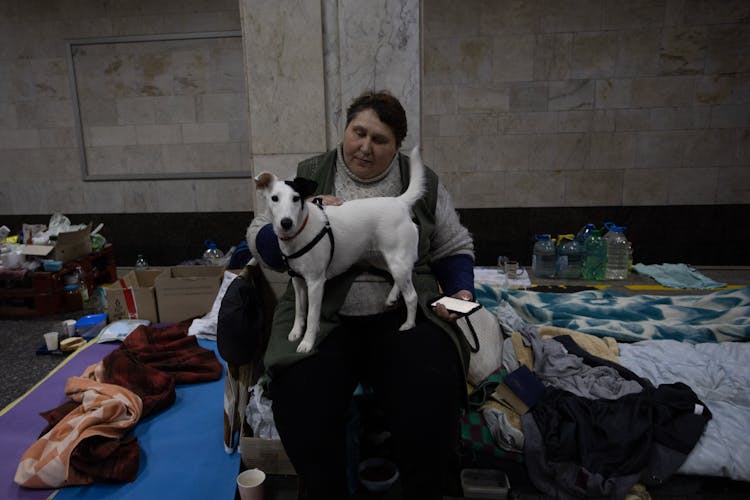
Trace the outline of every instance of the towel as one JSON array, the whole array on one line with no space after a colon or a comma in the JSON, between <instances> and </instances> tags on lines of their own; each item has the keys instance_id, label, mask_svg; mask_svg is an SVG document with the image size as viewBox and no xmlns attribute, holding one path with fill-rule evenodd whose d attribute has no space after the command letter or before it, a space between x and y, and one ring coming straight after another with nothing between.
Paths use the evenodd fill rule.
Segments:
<instances>
[{"instance_id":1,"label":"towel","mask_svg":"<svg viewBox=\"0 0 750 500\"><path fill-rule=\"evenodd\" d=\"M672 288L706 289L721 288L727 284L714 281L686 264L661 264L647 265L639 263L633 266L633 269L640 273L651 277L664 286Z\"/></svg>"},{"instance_id":2,"label":"towel","mask_svg":"<svg viewBox=\"0 0 750 500\"><path fill-rule=\"evenodd\" d=\"M66 395L79 404L53 428L28 448L21 458L14 479L16 483L28 488L55 488L67 485L86 484L92 483L96 478L69 466L71 458L79 444L89 438L98 437L108 438L113 446L117 445L116 441L138 422L142 411L142 401L136 394L120 386L98 382L84 377L70 377L65 388ZM138 470L137 459L133 469Z\"/></svg>"}]
</instances>

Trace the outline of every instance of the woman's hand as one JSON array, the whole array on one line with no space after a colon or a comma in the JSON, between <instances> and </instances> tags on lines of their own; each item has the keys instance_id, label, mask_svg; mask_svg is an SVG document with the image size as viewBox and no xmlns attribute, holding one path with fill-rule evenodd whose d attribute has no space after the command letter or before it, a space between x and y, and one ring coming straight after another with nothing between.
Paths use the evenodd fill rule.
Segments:
<instances>
[{"instance_id":1,"label":"woman's hand","mask_svg":"<svg viewBox=\"0 0 750 500\"><path fill-rule=\"evenodd\" d=\"M323 206L330 205L338 206L343 204L343 201L333 195L319 195L308 198L306 201L311 202L315 202L316 199L320 199Z\"/></svg>"},{"instance_id":2,"label":"woman's hand","mask_svg":"<svg viewBox=\"0 0 750 500\"><path fill-rule=\"evenodd\" d=\"M462 315L454 312L450 312L443 304L437 304L434 308L435 313L441 318L447 321L454 321L461 317ZM467 290L460 290L452 295L452 297L457 299L469 301L473 300L473 294Z\"/></svg>"}]
</instances>

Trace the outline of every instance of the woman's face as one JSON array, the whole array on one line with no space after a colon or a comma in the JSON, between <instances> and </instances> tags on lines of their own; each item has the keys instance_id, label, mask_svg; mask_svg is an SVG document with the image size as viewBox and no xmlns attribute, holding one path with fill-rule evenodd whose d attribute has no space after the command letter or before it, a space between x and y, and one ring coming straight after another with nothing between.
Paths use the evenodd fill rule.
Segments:
<instances>
[{"instance_id":1,"label":"woman's face","mask_svg":"<svg viewBox=\"0 0 750 500\"><path fill-rule=\"evenodd\" d=\"M344 132L343 151L345 163L354 175L360 178L367 179L378 176L387 169L397 151L396 140L391 128L380 120L376 112L371 109L366 109L359 112L351 121Z\"/></svg>"}]
</instances>

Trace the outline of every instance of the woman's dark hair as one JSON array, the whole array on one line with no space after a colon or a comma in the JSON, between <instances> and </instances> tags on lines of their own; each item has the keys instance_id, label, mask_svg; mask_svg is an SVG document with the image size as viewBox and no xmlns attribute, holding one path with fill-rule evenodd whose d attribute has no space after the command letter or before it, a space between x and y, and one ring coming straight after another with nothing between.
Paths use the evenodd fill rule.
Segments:
<instances>
[{"instance_id":1,"label":"woman's dark hair","mask_svg":"<svg viewBox=\"0 0 750 500\"><path fill-rule=\"evenodd\" d=\"M371 109L376 113L381 121L390 127L395 137L397 147L400 148L403 140L407 134L407 121L405 111L398 99L389 92L384 90L379 91L369 91L362 94L353 101L347 110L346 123L347 127L358 113L364 110Z\"/></svg>"}]
</instances>

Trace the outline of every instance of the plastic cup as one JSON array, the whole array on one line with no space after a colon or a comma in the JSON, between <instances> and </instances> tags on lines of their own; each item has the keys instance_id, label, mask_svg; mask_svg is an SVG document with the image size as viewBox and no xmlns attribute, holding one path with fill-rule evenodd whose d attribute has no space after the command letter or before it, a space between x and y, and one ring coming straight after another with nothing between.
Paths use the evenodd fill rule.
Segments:
<instances>
[{"instance_id":1,"label":"plastic cup","mask_svg":"<svg viewBox=\"0 0 750 500\"><path fill-rule=\"evenodd\" d=\"M44 334L46 346L48 351L53 351L58 349L58 339L59 335L58 332L48 332Z\"/></svg>"},{"instance_id":2,"label":"plastic cup","mask_svg":"<svg viewBox=\"0 0 750 500\"><path fill-rule=\"evenodd\" d=\"M237 485L241 499L244 500L263 500L263 486L266 476L264 472L256 468L247 470L239 474L237 478Z\"/></svg>"},{"instance_id":3,"label":"plastic cup","mask_svg":"<svg viewBox=\"0 0 750 500\"><path fill-rule=\"evenodd\" d=\"M75 335L75 328L76 320L74 319L67 319L62 322L64 334L68 337L76 336Z\"/></svg>"},{"instance_id":4,"label":"plastic cup","mask_svg":"<svg viewBox=\"0 0 750 500\"><path fill-rule=\"evenodd\" d=\"M505 274L505 264L508 260L508 257L504 256L498 256L497 259L497 265L499 274Z\"/></svg>"}]
</instances>

